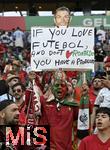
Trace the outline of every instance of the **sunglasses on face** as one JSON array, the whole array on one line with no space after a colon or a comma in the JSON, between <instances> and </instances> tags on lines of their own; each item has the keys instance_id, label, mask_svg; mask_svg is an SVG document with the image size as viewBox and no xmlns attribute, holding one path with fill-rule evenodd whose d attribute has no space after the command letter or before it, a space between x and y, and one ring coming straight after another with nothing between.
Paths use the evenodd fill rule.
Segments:
<instances>
[{"instance_id":1,"label":"sunglasses on face","mask_svg":"<svg viewBox=\"0 0 110 150\"><path fill-rule=\"evenodd\" d=\"M17 92L18 93L22 92L22 89L15 89L14 88L13 93Z\"/></svg>"}]
</instances>

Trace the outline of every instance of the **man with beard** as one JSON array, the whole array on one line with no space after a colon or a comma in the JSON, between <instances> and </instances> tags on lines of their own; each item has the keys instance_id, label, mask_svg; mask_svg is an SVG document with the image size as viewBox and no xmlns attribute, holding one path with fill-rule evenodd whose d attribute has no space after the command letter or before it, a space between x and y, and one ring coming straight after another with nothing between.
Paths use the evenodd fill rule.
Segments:
<instances>
[{"instance_id":1,"label":"man with beard","mask_svg":"<svg viewBox=\"0 0 110 150\"><path fill-rule=\"evenodd\" d=\"M13 95L15 99L15 103L16 103L19 109L20 114L19 117L19 124L22 125L26 125L26 112L25 97L25 86L21 83L19 82L15 84L12 86Z\"/></svg>"},{"instance_id":2,"label":"man with beard","mask_svg":"<svg viewBox=\"0 0 110 150\"><path fill-rule=\"evenodd\" d=\"M18 106L11 100L4 100L0 102L0 125L14 125L18 124L19 118L19 113Z\"/></svg>"},{"instance_id":3,"label":"man with beard","mask_svg":"<svg viewBox=\"0 0 110 150\"><path fill-rule=\"evenodd\" d=\"M39 145L35 145L33 142L33 140L34 138L37 143L36 138L39 134L38 133L36 137L34 133L33 135L33 128L30 127L29 131L31 132L29 133L27 133L27 127L25 126L19 126L19 111L18 107L15 102L14 102L11 100L4 100L0 102L0 150L22 150L37 150L39 149ZM23 136L24 143L22 145L21 138ZM9 144L7 144L6 138L7 140L9 136ZM27 144L28 140L30 140L30 144L29 145ZM30 133L30 138L28 139L29 136L28 136ZM20 136L19 134L20 132ZM14 139L13 138L14 135ZM14 141L14 144L13 142Z\"/></svg>"},{"instance_id":4,"label":"man with beard","mask_svg":"<svg viewBox=\"0 0 110 150\"><path fill-rule=\"evenodd\" d=\"M1 150L6 148L5 145L6 147L5 143L6 137L6 126L18 125L19 119L19 113L18 106L11 100L4 100L0 102L0 148ZM13 145L12 144L8 146L9 149L13 149Z\"/></svg>"},{"instance_id":5,"label":"man with beard","mask_svg":"<svg viewBox=\"0 0 110 150\"><path fill-rule=\"evenodd\" d=\"M97 109L96 114L96 119L95 117L96 122L96 126L98 131L97 130L97 134L89 135L91 136L86 137L83 139L82 140L79 146L79 150L109 150L110 148L110 108L104 107L100 107L102 108Z\"/></svg>"},{"instance_id":6,"label":"man with beard","mask_svg":"<svg viewBox=\"0 0 110 150\"><path fill-rule=\"evenodd\" d=\"M72 126L75 119L76 121L78 112L78 107L77 103L73 101L74 102L69 101L66 96L68 92L68 87L65 73L61 71L56 71L51 82L52 82L52 87L51 85L52 93L53 94L50 101L48 98L46 101L42 99L41 104L42 116L41 116L39 124L42 125L49 125L50 127L50 149L52 150L56 149L57 150L72 150Z\"/></svg>"}]
</instances>

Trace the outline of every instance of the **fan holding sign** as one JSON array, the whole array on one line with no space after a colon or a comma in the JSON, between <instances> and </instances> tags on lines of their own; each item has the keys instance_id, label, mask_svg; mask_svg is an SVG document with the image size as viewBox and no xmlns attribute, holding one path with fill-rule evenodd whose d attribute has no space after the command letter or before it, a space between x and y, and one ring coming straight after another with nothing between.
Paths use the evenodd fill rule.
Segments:
<instances>
[{"instance_id":1,"label":"fan holding sign","mask_svg":"<svg viewBox=\"0 0 110 150\"><path fill-rule=\"evenodd\" d=\"M93 70L94 66L94 49L93 51L94 43L94 28L76 27L68 27L71 19L70 11L66 7L61 7L56 10L54 20L56 27L49 28L41 27L32 27L31 32L31 65L32 69L36 71L41 70L57 70L53 76L53 83L51 80L51 90L50 94L45 101L41 101L41 108L42 113L40 123L43 124L48 124L50 127L50 143L51 149L56 149L60 150L64 149L72 150L72 126L73 122L77 117L78 110L77 109L77 105L74 100L72 101L67 100L68 88L68 81L65 74L61 69L66 70L70 69L74 70L91 69ZM61 75L60 77L59 79L59 75Z\"/></svg>"}]
</instances>

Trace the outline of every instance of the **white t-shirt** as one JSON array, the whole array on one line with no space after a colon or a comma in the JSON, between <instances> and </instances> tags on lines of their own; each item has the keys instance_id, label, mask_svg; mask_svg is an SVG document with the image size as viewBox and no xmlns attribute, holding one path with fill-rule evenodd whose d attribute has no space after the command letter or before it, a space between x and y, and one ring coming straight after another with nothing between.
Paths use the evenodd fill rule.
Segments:
<instances>
[{"instance_id":1,"label":"white t-shirt","mask_svg":"<svg viewBox=\"0 0 110 150\"><path fill-rule=\"evenodd\" d=\"M97 97L96 98L94 105L96 105L100 107L106 107L110 108L110 90L107 88L105 87L101 89Z\"/></svg>"},{"instance_id":2,"label":"white t-shirt","mask_svg":"<svg viewBox=\"0 0 110 150\"><path fill-rule=\"evenodd\" d=\"M15 38L15 46L18 47L23 47L24 45L23 41L24 33L22 31L18 30L16 30L13 35Z\"/></svg>"}]
</instances>

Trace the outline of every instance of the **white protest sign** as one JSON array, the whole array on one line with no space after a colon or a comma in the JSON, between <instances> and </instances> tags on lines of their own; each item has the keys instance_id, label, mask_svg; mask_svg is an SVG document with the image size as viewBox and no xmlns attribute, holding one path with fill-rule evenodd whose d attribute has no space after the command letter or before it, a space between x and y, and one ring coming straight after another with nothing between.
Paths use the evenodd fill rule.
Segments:
<instances>
[{"instance_id":1,"label":"white protest sign","mask_svg":"<svg viewBox=\"0 0 110 150\"><path fill-rule=\"evenodd\" d=\"M69 69L82 70L82 69L86 70L90 69L94 70L94 28L80 27L59 28L54 28L36 27L32 27L31 30L31 65L34 71L43 70L48 70L61 68L65 69Z\"/></svg>"}]
</instances>

